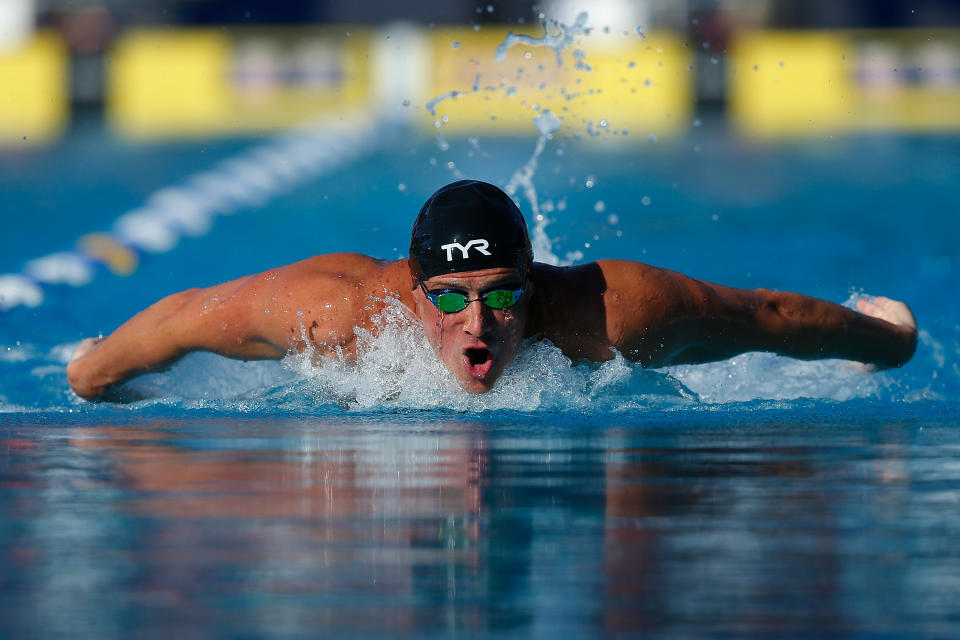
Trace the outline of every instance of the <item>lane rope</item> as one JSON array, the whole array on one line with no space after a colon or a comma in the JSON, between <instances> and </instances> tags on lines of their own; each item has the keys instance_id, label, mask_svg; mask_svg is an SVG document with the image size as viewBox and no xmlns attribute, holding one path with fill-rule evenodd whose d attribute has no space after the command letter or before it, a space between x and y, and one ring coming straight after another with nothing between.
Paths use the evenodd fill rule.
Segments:
<instances>
[{"instance_id":1,"label":"lane rope","mask_svg":"<svg viewBox=\"0 0 960 640\"><path fill-rule=\"evenodd\" d=\"M144 254L159 254L172 250L183 237L202 237L210 231L217 216L229 216L244 210L260 208L304 183L330 173L374 151L383 140L387 124L368 113L359 112L349 116L321 118L299 125L270 140L220 162L212 168L189 176L180 183L158 189L147 197L142 205L119 216L109 230L87 233L77 239L72 249L54 253L27 261L19 273L0 274L0 312L19 307L37 307L44 303L47 288L58 286L82 287L90 283L102 270L122 277L135 272Z\"/></svg>"}]
</instances>

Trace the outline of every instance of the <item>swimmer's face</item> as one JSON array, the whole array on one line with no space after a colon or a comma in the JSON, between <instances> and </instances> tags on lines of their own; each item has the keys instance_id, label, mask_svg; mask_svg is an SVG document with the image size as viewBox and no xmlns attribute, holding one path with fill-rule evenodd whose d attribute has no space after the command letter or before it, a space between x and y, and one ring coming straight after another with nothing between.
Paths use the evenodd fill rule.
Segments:
<instances>
[{"instance_id":1,"label":"swimmer's face","mask_svg":"<svg viewBox=\"0 0 960 640\"><path fill-rule=\"evenodd\" d=\"M464 389L472 393L483 393L490 390L517 353L523 338L529 298L532 287L528 282L525 293L515 305L502 309L493 309L477 299L487 292L499 289L518 289L523 283L523 276L519 270L507 268L498 268L436 276L424 281L425 290L433 292L448 290L464 293L472 301L460 312L441 312L427 298L419 286L414 291L418 314L423 322L424 333L438 356Z\"/></svg>"}]
</instances>

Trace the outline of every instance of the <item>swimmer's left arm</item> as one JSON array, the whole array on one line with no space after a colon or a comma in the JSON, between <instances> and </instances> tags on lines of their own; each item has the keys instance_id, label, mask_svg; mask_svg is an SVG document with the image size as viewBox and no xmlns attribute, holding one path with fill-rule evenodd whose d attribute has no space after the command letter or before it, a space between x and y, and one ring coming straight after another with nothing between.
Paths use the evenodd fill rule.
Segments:
<instances>
[{"instance_id":1,"label":"swimmer's left arm","mask_svg":"<svg viewBox=\"0 0 960 640\"><path fill-rule=\"evenodd\" d=\"M884 367L900 367L912 357L917 341L916 323L908 307L901 302L883 298L858 303L858 312L827 301L799 294L761 289L745 290L699 281L675 272L633 263L603 266L608 283L608 299L618 295L629 304L607 304L609 334L613 345L628 357L649 366L658 366L716 361L749 351L767 351L801 359L842 358Z\"/></svg>"}]
</instances>

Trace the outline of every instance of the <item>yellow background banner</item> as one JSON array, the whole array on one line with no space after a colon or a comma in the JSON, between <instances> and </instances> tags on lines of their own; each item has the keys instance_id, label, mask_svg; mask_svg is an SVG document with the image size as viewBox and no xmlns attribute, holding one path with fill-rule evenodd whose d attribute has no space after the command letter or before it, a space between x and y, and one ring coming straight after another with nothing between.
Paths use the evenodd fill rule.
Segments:
<instances>
[{"instance_id":1,"label":"yellow background banner","mask_svg":"<svg viewBox=\"0 0 960 640\"><path fill-rule=\"evenodd\" d=\"M127 32L113 50L108 86L108 115L111 125L122 134L135 137L175 135L197 136L222 135L282 129L314 116L343 112L370 102L369 31L339 28L334 32L299 30L138 30Z\"/></svg>"},{"instance_id":2,"label":"yellow background banner","mask_svg":"<svg viewBox=\"0 0 960 640\"><path fill-rule=\"evenodd\" d=\"M39 33L31 40L16 50L0 53L0 144L9 145L42 143L58 136L66 125L69 118L67 60L66 48L60 37L52 33Z\"/></svg>"},{"instance_id":3,"label":"yellow background banner","mask_svg":"<svg viewBox=\"0 0 960 640\"><path fill-rule=\"evenodd\" d=\"M678 38L666 33L654 33L642 38L635 33L593 31L590 35L580 36L558 56L549 48L520 43L509 48L503 61L496 61L495 50L505 39L509 30L487 27L478 32L466 28L436 30L430 38L433 63L428 101L454 90L460 94L436 104L436 113L423 124L435 127L439 120L444 135L474 132L537 134L531 119L547 108L562 120L561 134L589 136L590 131L600 135L622 135L625 130L630 136L669 135L689 125L693 94L691 57Z\"/></svg>"},{"instance_id":4,"label":"yellow background banner","mask_svg":"<svg viewBox=\"0 0 960 640\"><path fill-rule=\"evenodd\" d=\"M812 32L757 32L740 35L732 45L728 65L729 106L732 119L742 133L755 137L778 136L804 137L863 131L904 131L927 132L960 130L960 30L936 31L889 30L884 31Z\"/></svg>"}]
</instances>

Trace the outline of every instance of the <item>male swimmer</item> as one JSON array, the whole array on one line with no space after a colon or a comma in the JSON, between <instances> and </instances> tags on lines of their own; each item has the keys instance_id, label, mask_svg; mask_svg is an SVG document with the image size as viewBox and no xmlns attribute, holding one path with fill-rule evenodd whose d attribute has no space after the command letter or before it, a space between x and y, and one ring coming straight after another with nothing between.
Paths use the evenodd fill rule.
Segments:
<instances>
[{"instance_id":1,"label":"male swimmer","mask_svg":"<svg viewBox=\"0 0 960 640\"><path fill-rule=\"evenodd\" d=\"M550 340L572 359L602 361L614 358L614 350L647 367L715 361L749 351L769 351L796 358L843 358L881 367L901 366L911 358L917 343L916 322L907 305L887 298L857 302L860 313L829 302L795 293L737 289L696 280L678 273L633 261L605 260L566 268L534 263L526 224L516 204L496 186L466 179L441 188L427 200L414 223L408 260L384 261L357 254L340 253L317 256L293 264L204 289L193 289L170 295L133 317L106 338L83 340L67 366L68 382L79 396L92 400L135 376L161 370L188 353L206 350L237 359L278 359L311 346L321 355L350 358L356 355L357 327L376 332L375 319L393 297L420 317L424 333L441 361L464 389L475 394L491 390L526 338Z\"/></svg>"}]
</instances>

